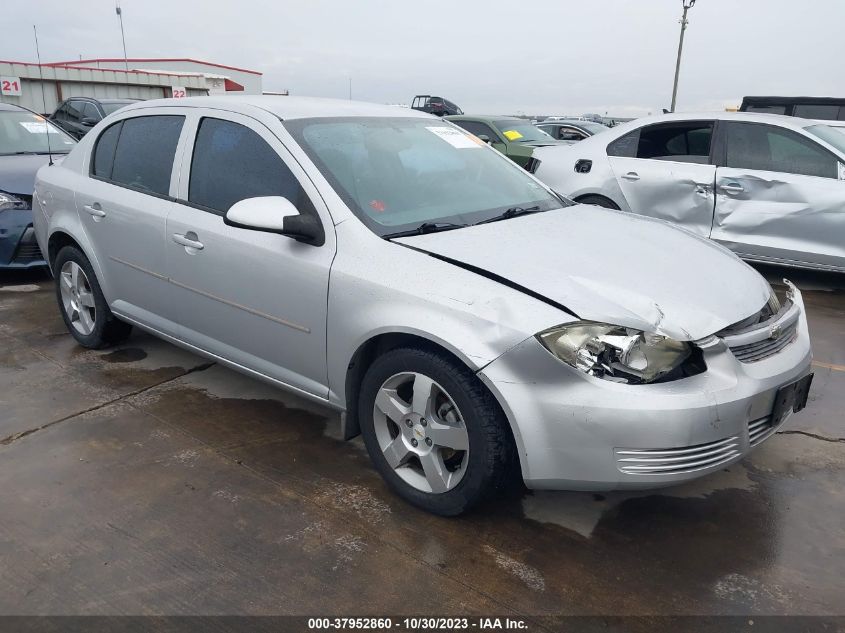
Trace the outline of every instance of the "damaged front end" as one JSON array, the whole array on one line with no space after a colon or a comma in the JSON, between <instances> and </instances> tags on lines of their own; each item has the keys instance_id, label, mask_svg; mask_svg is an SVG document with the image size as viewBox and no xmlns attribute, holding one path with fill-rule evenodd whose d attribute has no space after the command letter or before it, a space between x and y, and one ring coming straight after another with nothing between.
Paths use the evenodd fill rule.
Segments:
<instances>
[{"instance_id":1,"label":"damaged front end","mask_svg":"<svg viewBox=\"0 0 845 633\"><path fill-rule=\"evenodd\" d=\"M549 352L568 365L594 377L626 384L654 383L698 374L706 369L699 349L690 342L678 341L665 336L614 325L588 322L575 322L550 329L537 335L538 339Z\"/></svg>"}]
</instances>

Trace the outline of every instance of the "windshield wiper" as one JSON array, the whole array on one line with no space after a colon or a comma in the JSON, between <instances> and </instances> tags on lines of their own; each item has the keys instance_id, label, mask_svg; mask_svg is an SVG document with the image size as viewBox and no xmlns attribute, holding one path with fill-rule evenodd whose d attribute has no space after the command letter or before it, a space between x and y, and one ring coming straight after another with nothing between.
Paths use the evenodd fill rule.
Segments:
<instances>
[{"instance_id":1,"label":"windshield wiper","mask_svg":"<svg viewBox=\"0 0 845 633\"><path fill-rule=\"evenodd\" d=\"M424 222L415 228L411 229L387 234L382 236L384 239L388 239L411 236L456 229L463 228L469 225L447 222Z\"/></svg>"},{"instance_id":2,"label":"windshield wiper","mask_svg":"<svg viewBox=\"0 0 845 633\"><path fill-rule=\"evenodd\" d=\"M541 209L539 205L528 207L511 207L501 214L475 223L477 225L508 219L518 216L539 212Z\"/></svg>"}]
</instances>

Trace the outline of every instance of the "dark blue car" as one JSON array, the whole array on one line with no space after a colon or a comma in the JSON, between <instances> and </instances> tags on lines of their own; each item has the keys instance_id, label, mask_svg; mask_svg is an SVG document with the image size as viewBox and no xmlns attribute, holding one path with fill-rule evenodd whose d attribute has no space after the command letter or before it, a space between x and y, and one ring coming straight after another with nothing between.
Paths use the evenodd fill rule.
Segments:
<instances>
[{"instance_id":1,"label":"dark blue car","mask_svg":"<svg viewBox=\"0 0 845 633\"><path fill-rule=\"evenodd\" d=\"M54 161L62 159L75 145L75 141L63 131L48 122L41 116L27 109L14 105L0 103L0 269L19 268L29 268L46 265L33 233L32 202L36 171L50 160L48 152L52 153Z\"/></svg>"}]
</instances>

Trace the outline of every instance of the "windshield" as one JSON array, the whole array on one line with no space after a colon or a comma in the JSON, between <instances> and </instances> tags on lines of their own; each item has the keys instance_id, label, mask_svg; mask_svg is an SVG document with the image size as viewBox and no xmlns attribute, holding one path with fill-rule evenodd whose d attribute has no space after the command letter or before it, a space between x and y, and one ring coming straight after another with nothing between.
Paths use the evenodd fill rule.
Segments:
<instances>
[{"instance_id":1,"label":"windshield","mask_svg":"<svg viewBox=\"0 0 845 633\"><path fill-rule=\"evenodd\" d=\"M29 154L48 154L48 129L50 150L54 153L68 153L75 144L74 140L42 117L31 112L20 110L0 111L0 155Z\"/></svg>"},{"instance_id":2,"label":"windshield","mask_svg":"<svg viewBox=\"0 0 845 633\"><path fill-rule=\"evenodd\" d=\"M845 128L839 128L823 124L819 124L803 128L810 134L826 142L845 155Z\"/></svg>"},{"instance_id":3,"label":"windshield","mask_svg":"<svg viewBox=\"0 0 845 633\"><path fill-rule=\"evenodd\" d=\"M283 123L353 212L376 233L382 236L416 228L425 223L471 224L496 216L513 207L537 208L542 211L563 207L562 202L520 168L466 132L448 123L427 118L379 118L346 117L292 120Z\"/></svg>"},{"instance_id":4,"label":"windshield","mask_svg":"<svg viewBox=\"0 0 845 633\"><path fill-rule=\"evenodd\" d=\"M116 103L114 102L102 102L100 104L104 111L106 116L111 114L130 104L131 102L120 102Z\"/></svg>"},{"instance_id":5,"label":"windshield","mask_svg":"<svg viewBox=\"0 0 845 633\"><path fill-rule=\"evenodd\" d=\"M520 120L500 120L494 122L495 127L510 141L527 142L546 142L554 140L551 136L529 122Z\"/></svg>"}]
</instances>

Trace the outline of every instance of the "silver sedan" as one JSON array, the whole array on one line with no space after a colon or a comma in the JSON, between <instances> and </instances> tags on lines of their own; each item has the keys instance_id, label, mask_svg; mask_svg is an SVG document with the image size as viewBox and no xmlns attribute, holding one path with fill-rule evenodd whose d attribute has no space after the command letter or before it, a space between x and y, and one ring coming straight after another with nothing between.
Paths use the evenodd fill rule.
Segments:
<instances>
[{"instance_id":1,"label":"silver sedan","mask_svg":"<svg viewBox=\"0 0 845 633\"><path fill-rule=\"evenodd\" d=\"M569 147L540 148L532 155L540 162L534 174L557 191L581 201L671 221L691 231L724 244L744 259L800 267L845 272L845 136L827 123L777 115L723 112L717 113L665 115L636 120Z\"/></svg>"},{"instance_id":2,"label":"silver sedan","mask_svg":"<svg viewBox=\"0 0 845 633\"><path fill-rule=\"evenodd\" d=\"M361 433L376 468L398 494L420 507L444 515L459 514L520 476L530 488L604 489L663 486L705 475L740 459L806 404L811 354L802 294L793 286L780 298L760 275L723 248L665 223L569 202L473 136L431 115L386 106L284 97L212 97L143 102L126 108L99 123L61 163L40 170L35 195L37 237L55 276L58 305L68 329L82 346L97 348L121 342L136 327L340 411L346 439Z\"/></svg>"}]
</instances>

